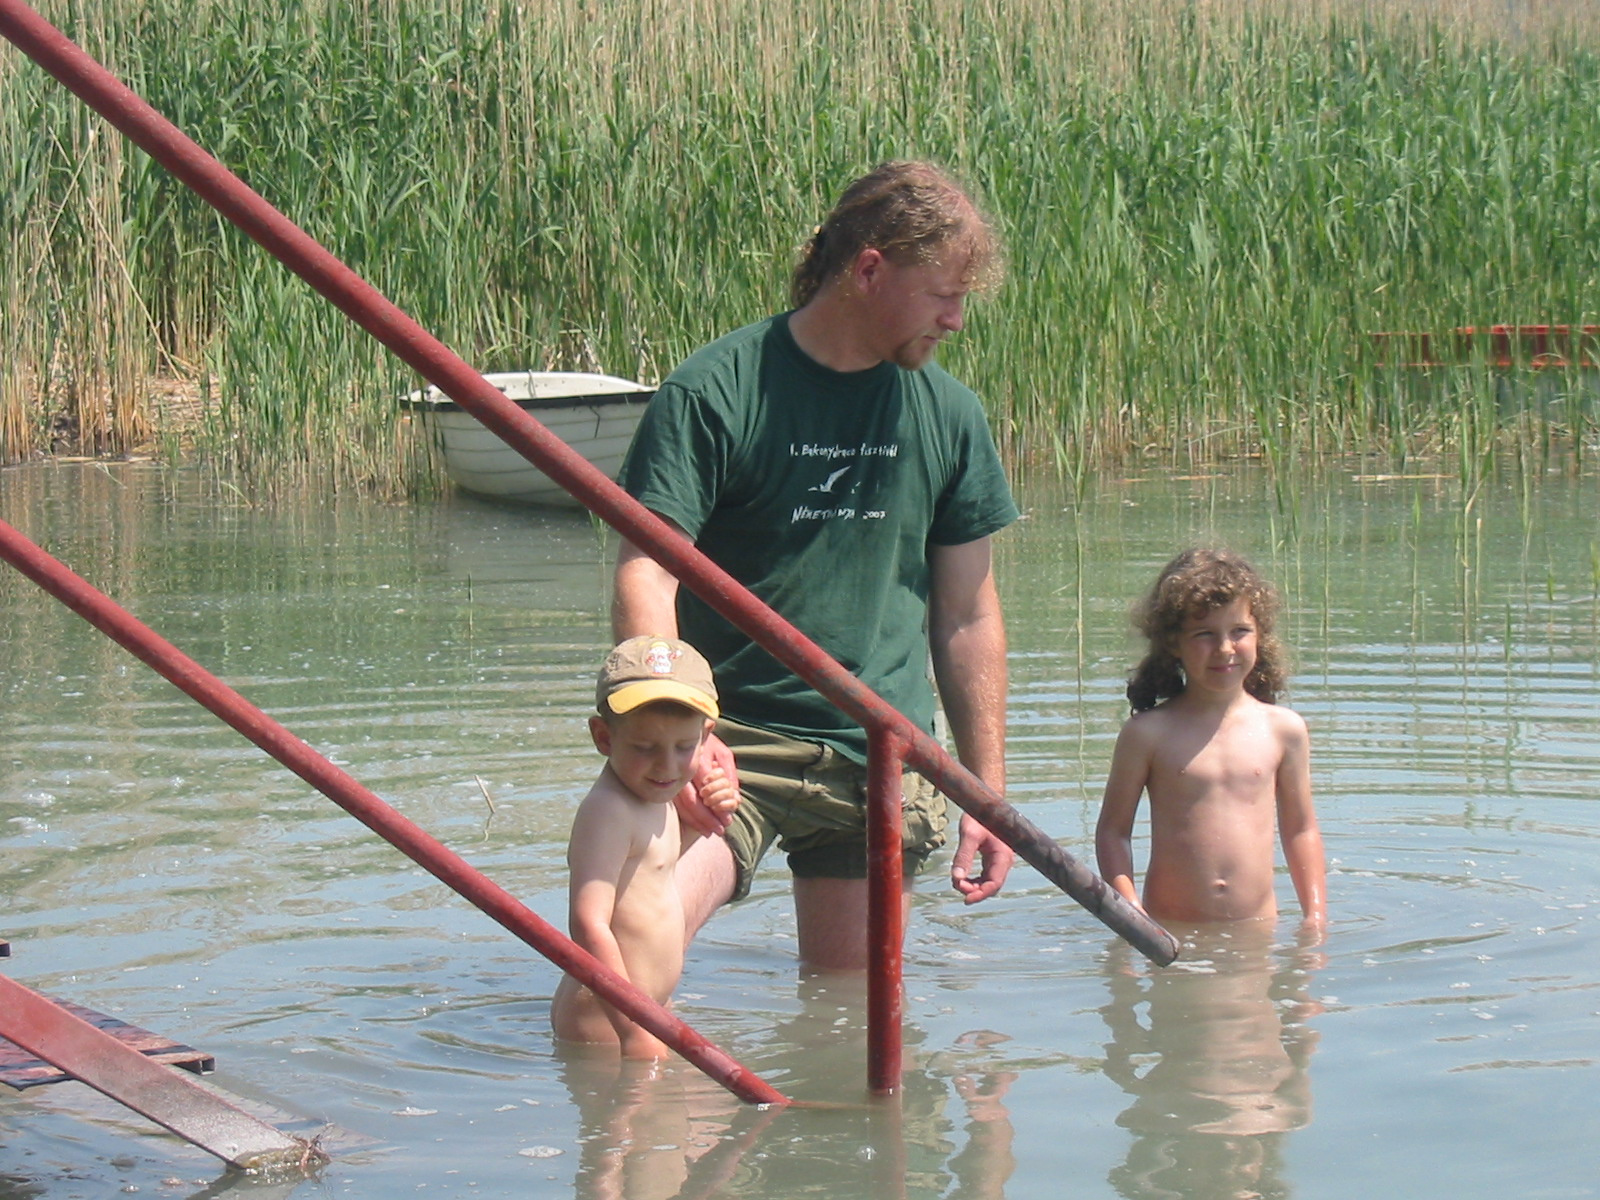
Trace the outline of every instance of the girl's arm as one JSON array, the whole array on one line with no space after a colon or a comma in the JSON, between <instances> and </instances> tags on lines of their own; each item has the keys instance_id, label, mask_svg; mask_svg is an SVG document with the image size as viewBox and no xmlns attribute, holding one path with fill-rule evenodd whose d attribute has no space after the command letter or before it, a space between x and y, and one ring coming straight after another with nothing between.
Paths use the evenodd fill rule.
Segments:
<instances>
[{"instance_id":1,"label":"girl's arm","mask_svg":"<svg viewBox=\"0 0 1600 1200\"><path fill-rule=\"evenodd\" d=\"M1098 871L1107 883L1132 904L1142 907L1134 880L1134 868L1131 843L1135 818L1149 773L1149 755L1134 721L1125 724L1117 739L1096 828L1096 854Z\"/></svg>"},{"instance_id":2,"label":"girl's arm","mask_svg":"<svg viewBox=\"0 0 1600 1200\"><path fill-rule=\"evenodd\" d=\"M1309 735L1303 719L1291 710L1279 709L1284 752L1276 777L1278 827L1287 865L1306 925L1320 931L1326 924L1326 871L1324 847L1313 805L1309 761Z\"/></svg>"}]
</instances>

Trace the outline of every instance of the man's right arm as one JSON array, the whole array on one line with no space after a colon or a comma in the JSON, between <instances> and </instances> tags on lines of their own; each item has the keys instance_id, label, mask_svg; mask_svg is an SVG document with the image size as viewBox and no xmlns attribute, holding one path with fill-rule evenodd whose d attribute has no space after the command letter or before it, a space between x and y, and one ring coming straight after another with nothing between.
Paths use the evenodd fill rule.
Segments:
<instances>
[{"instance_id":1,"label":"man's right arm","mask_svg":"<svg viewBox=\"0 0 1600 1200\"><path fill-rule=\"evenodd\" d=\"M619 550L615 569L612 614L613 636L619 642L633 636L678 636L676 598L679 580L642 550L625 540ZM731 822L733 805L705 803L698 791L702 782L711 783L710 769L714 763L731 784L731 790L737 795L737 770L731 750L713 734L707 737L694 783L676 798L675 806L682 821L700 835L718 834ZM678 533L684 532L674 522L662 517Z\"/></svg>"},{"instance_id":2,"label":"man's right arm","mask_svg":"<svg viewBox=\"0 0 1600 1200\"><path fill-rule=\"evenodd\" d=\"M679 585L677 578L648 554L630 542L623 541L615 565L612 613L613 636L619 642L635 636L655 636L678 637L676 598ZM668 519L667 524L681 535L683 530Z\"/></svg>"}]
</instances>

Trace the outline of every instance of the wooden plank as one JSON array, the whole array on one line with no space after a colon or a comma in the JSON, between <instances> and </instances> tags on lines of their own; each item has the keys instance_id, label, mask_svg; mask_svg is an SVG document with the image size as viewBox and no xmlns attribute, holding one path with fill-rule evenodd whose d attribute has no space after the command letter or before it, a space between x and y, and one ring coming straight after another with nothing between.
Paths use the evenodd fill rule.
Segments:
<instances>
[{"instance_id":1,"label":"wooden plank","mask_svg":"<svg viewBox=\"0 0 1600 1200\"><path fill-rule=\"evenodd\" d=\"M53 998L46 998L60 1008L80 1018L154 1061L183 1068L197 1074L205 1074L216 1070L213 1056L81 1005ZM69 1080L72 1076L0 1036L0 1081L18 1090Z\"/></svg>"},{"instance_id":2,"label":"wooden plank","mask_svg":"<svg viewBox=\"0 0 1600 1200\"><path fill-rule=\"evenodd\" d=\"M148 1058L115 1037L7 977L0 974L0 1035L173 1133L234 1166L249 1168L306 1164L314 1155L314 1149L230 1104L182 1074Z\"/></svg>"}]
</instances>

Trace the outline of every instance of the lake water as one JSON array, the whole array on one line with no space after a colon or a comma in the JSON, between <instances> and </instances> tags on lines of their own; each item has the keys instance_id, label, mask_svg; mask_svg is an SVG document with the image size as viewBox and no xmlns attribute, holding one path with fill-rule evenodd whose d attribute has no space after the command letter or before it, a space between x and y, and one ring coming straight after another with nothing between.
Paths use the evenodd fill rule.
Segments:
<instances>
[{"instance_id":1,"label":"lake water","mask_svg":"<svg viewBox=\"0 0 1600 1200\"><path fill-rule=\"evenodd\" d=\"M656 1072L553 1049L547 1023L554 968L6 566L0 565L0 932L13 941L12 977L215 1054L214 1084L298 1134L322 1134L336 1157L312 1180L243 1177L75 1083L0 1094L0 1198L156 1196L991 1197L1574 1197L1600 1194L1600 521L1600 474L1508 474L1470 497L1449 477L1384 475L1355 463L1298 478L1291 511L1250 465L1184 478L1165 468L1094 483L1082 501L1047 479L1020 488L1028 517L1001 539L999 566L1011 633L1011 797L1034 822L1091 864L1094 816L1133 656L1126 608L1175 549L1220 539L1251 555L1285 592L1295 706L1313 729L1313 780L1330 863L1331 928L1321 945L1301 944L1291 915L1266 937L1192 937L1174 968L1152 969L1024 865L1001 898L964 910L936 872L918 889L907 940L906 1084L897 1103L866 1101L861 983L797 978L785 869L770 861L748 902L719 914L692 951L678 1013L804 1108L754 1111L679 1062ZM75 464L0 471L0 514L557 924L564 925L563 847L572 809L599 765L583 729L593 670L606 642L607 541L586 516L507 511L455 495L416 507L359 501L253 509L196 476L136 464Z\"/></svg>"}]
</instances>

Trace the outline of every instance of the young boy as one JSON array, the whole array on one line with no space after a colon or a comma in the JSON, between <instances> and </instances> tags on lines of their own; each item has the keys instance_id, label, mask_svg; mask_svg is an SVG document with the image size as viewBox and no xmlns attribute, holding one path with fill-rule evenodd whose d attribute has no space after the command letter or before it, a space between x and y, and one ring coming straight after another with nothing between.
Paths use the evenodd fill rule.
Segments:
<instances>
[{"instance_id":1,"label":"young boy","mask_svg":"<svg viewBox=\"0 0 1600 1200\"><path fill-rule=\"evenodd\" d=\"M1142 907L1156 920L1192 923L1272 919L1278 914L1274 886L1274 834L1276 826L1305 923L1318 931L1326 922L1324 851L1311 797L1308 732L1301 716L1275 703L1284 679L1280 646L1273 633L1277 596L1243 559L1226 551L1191 550L1169 562L1136 616L1149 651L1130 680L1128 691L1134 714L1118 736L1096 833L1098 870L1110 885L1136 905L1142 902L1134 883L1130 835L1142 793L1149 793L1151 814L1150 859L1144 881Z\"/></svg>"},{"instance_id":2,"label":"young boy","mask_svg":"<svg viewBox=\"0 0 1600 1200\"><path fill-rule=\"evenodd\" d=\"M568 845L570 934L579 945L661 1004L667 1002L681 974L686 937L683 907L674 876L680 853L680 827L672 800L694 777L700 751L719 711L710 665L695 649L676 639L644 636L628 639L611 650L599 675L590 735L608 762L576 813ZM619 1043L624 1057L650 1060L667 1054L665 1045L566 975L554 996L551 1017L556 1037L582 1042ZM714 767L700 784L702 797L709 790L718 811L730 811L739 800L728 778Z\"/></svg>"}]
</instances>

